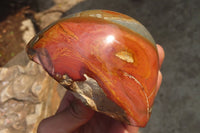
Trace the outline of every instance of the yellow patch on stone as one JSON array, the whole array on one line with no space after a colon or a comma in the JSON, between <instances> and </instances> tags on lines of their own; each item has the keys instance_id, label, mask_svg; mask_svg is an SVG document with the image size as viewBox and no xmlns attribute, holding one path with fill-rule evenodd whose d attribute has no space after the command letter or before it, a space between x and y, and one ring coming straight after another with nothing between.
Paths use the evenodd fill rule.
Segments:
<instances>
[{"instance_id":1,"label":"yellow patch on stone","mask_svg":"<svg viewBox=\"0 0 200 133\"><path fill-rule=\"evenodd\" d=\"M116 56L122 60L123 60L129 63L133 63L134 61L134 60L131 53L130 53L126 51L121 51L115 54L115 56Z\"/></svg>"}]
</instances>

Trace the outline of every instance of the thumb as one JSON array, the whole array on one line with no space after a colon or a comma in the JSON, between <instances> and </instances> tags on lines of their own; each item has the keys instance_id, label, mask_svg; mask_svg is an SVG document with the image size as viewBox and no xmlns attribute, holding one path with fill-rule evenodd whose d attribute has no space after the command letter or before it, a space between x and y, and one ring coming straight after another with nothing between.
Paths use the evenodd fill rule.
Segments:
<instances>
[{"instance_id":1,"label":"thumb","mask_svg":"<svg viewBox=\"0 0 200 133\"><path fill-rule=\"evenodd\" d=\"M68 106L62 111L56 113L55 115L43 120L39 125L38 129L38 133L68 133L72 132L84 124L89 120L90 120L94 113L91 109L85 106L81 101L74 98L74 100L72 101L70 101L69 106ZM67 102L69 102L68 100Z\"/></svg>"}]
</instances>

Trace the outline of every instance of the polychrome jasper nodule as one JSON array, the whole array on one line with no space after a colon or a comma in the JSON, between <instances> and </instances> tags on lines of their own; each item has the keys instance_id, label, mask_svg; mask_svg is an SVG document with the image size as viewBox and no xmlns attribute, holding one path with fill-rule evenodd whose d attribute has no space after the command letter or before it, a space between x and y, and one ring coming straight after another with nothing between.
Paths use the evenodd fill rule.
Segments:
<instances>
[{"instance_id":1,"label":"polychrome jasper nodule","mask_svg":"<svg viewBox=\"0 0 200 133\"><path fill-rule=\"evenodd\" d=\"M97 111L105 114L113 118L132 125L142 127L146 125L150 116L153 103L156 93L156 86L158 71L158 55L154 40L142 24L130 17L120 13L106 10L90 10L74 14L57 21L40 32L31 40L27 46L27 52L30 59L42 65L49 74L62 85L71 91L78 98L84 103Z\"/></svg>"}]
</instances>

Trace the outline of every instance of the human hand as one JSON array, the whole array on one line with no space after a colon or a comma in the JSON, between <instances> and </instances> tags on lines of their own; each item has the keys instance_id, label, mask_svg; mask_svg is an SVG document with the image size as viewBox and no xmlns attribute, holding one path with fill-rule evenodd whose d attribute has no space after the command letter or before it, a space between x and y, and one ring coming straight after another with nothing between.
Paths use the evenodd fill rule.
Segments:
<instances>
[{"instance_id":1,"label":"human hand","mask_svg":"<svg viewBox=\"0 0 200 133\"><path fill-rule=\"evenodd\" d=\"M82 102L74 97L69 91L67 91L55 115L43 120L40 124L38 128L38 133L137 133L139 128L128 125L125 124L119 121L113 119L100 113L96 112L85 106L84 106ZM159 45L157 45L159 57L159 61L160 67L164 59L165 54L163 48ZM160 71L159 71L158 75L157 88L156 93L160 87L162 80L162 75Z\"/></svg>"}]
</instances>

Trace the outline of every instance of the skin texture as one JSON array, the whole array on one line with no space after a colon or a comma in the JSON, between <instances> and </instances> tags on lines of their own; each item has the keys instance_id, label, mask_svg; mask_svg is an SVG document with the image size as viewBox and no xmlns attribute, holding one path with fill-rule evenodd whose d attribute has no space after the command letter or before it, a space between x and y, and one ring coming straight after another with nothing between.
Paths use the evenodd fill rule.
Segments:
<instances>
[{"instance_id":1,"label":"skin texture","mask_svg":"<svg viewBox=\"0 0 200 133\"><path fill-rule=\"evenodd\" d=\"M108 133L137 133L139 128L127 125L102 114L93 111L87 107L85 106L78 100L68 91L67 91L55 115L50 117L46 119L41 122L38 128L38 133L103 133L101 132ZM163 48L159 45L157 45L159 57L159 67L160 69L165 56ZM159 69L157 83L156 92L156 94L159 89L162 81L162 75L160 71Z\"/></svg>"}]
</instances>

